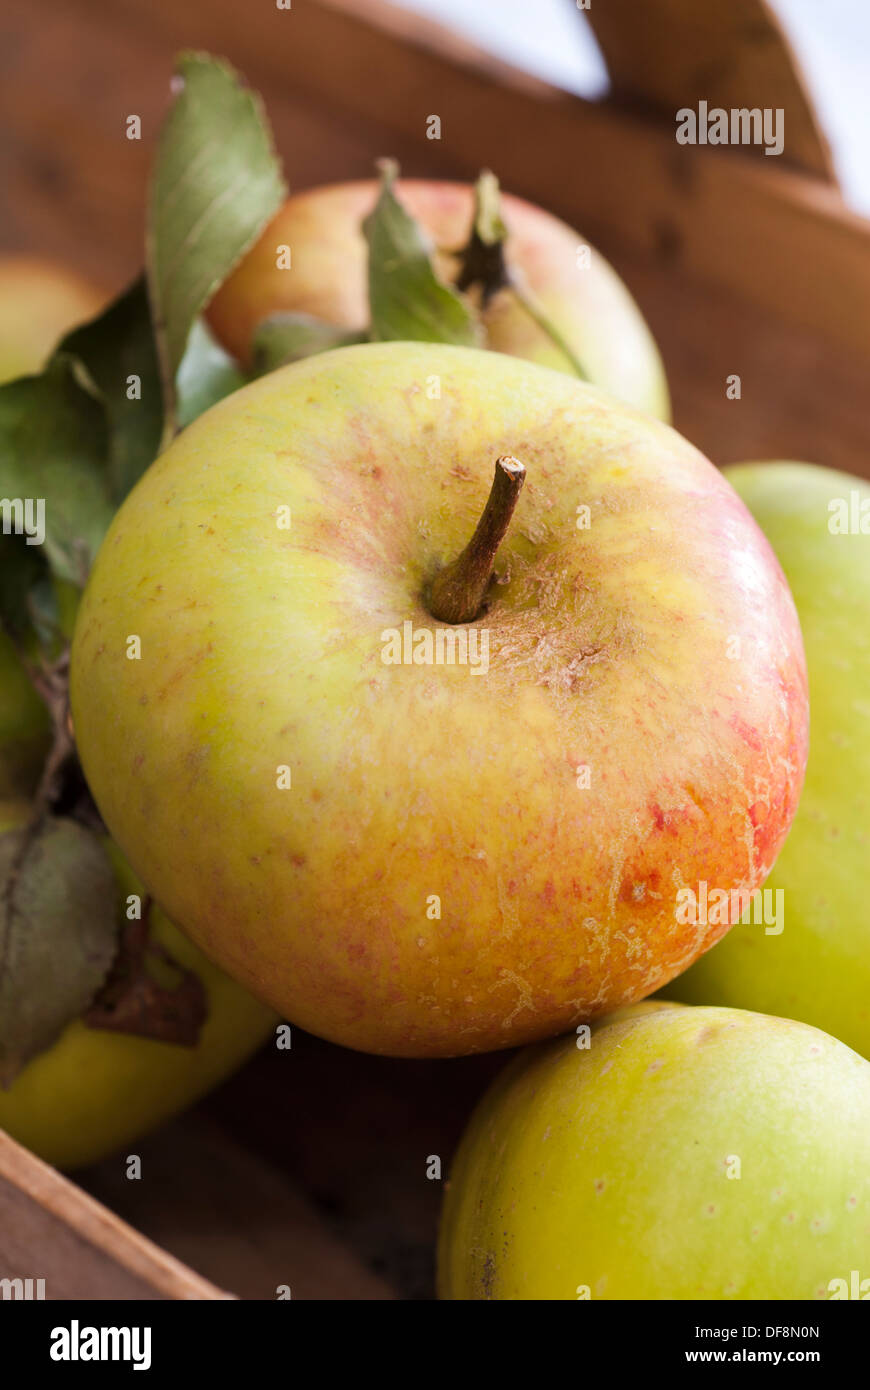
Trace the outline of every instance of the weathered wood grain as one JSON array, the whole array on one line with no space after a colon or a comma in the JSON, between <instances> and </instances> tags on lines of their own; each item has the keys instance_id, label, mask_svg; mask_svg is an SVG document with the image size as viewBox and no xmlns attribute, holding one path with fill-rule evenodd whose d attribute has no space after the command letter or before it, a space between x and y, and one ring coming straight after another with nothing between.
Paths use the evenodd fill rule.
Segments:
<instances>
[{"instance_id":1,"label":"weathered wood grain","mask_svg":"<svg viewBox=\"0 0 870 1390\"><path fill-rule=\"evenodd\" d=\"M98 1202L0 1131L0 1279L44 1279L46 1299L135 1299L212 1300L229 1296L160 1249Z\"/></svg>"}]
</instances>

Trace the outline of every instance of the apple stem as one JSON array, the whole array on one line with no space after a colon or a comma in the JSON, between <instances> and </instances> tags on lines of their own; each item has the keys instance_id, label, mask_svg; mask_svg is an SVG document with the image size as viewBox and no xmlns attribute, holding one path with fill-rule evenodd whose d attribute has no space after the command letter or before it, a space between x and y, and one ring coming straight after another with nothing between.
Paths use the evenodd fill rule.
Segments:
<instances>
[{"instance_id":1,"label":"apple stem","mask_svg":"<svg viewBox=\"0 0 870 1390\"><path fill-rule=\"evenodd\" d=\"M486 505L471 539L458 558L441 570L431 584L428 597L429 612L439 621L452 624L472 623L480 614L493 574L495 556L508 527L525 479L525 466L514 457L505 455L496 460L494 478Z\"/></svg>"}]
</instances>

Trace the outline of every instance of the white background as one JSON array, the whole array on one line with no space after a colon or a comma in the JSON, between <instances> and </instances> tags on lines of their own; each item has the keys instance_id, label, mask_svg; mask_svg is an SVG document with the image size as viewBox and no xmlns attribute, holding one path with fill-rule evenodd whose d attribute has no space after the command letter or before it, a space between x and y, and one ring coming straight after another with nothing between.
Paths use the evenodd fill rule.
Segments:
<instances>
[{"instance_id":1,"label":"white background","mask_svg":"<svg viewBox=\"0 0 870 1390\"><path fill-rule=\"evenodd\" d=\"M845 196L852 206L870 216L870 0L772 0L772 5L788 34L806 76L820 120L830 143ZM559 86L588 97L600 96L607 88L606 74L591 31L571 0L397 0L405 8L425 14L462 32L500 57ZM697 4L729 3L725 0L697 0Z\"/></svg>"}]
</instances>

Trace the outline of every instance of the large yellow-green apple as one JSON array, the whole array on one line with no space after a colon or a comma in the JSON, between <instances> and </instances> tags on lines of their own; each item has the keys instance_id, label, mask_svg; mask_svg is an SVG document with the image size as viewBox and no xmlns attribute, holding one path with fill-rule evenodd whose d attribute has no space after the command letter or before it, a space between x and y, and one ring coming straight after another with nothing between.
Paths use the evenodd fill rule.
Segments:
<instances>
[{"instance_id":1,"label":"large yellow-green apple","mask_svg":"<svg viewBox=\"0 0 870 1390\"><path fill-rule=\"evenodd\" d=\"M88 1026L81 1018L70 1023L52 1046L29 1061L7 1090L0 1088L0 1127L51 1164L68 1169L93 1163L132 1143L185 1108L235 1070L262 1044L277 1022L273 1013L208 960L156 907L150 912L150 937L182 970L193 971L206 992L208 1012L196 1046L185 1046ZM109 845L117 878L119 923L123 918L128 894L142 894L142 887L114 845ZM0 803L0 832L25 825L31 808L24 802Z\"/></svg>"},{"instance_id":2,"label":"large yellow-green apple","mask_svg":"<svg viewBox=\"0 0 870 1390\"><path fill-rule=\"evenodd\" d=\"M97 314L105 302L106 295L76 273L59 263L28 255L0 256L0 384L22 375L38 372L57 343L69 330Z\"/></svg>"},{"instance_id":3,"label":"large yellow-green apple","mask_svg":"<svg viewBox=\"0 0 870 1390\"><path fill-rule=\"evenodd\" d=\"M439 1295L447 1299L630 1300L827 1299L850 1283L853 1269L870 1281L870 1064L838 1041L804 1024L735 1009L642 1003L595 1024L586 1050L573 1035L521 1052L496 1081L473 1115L450 1173L439 1243Z\"/></svg>"},{"instance_id":4,"label":"large yellow-green apple","mask_svg":"<svg viewBox=\"0 0 870 1390\"><path fill-rule=\"evenodd\" d=\"M367 250L361 224L375 206L380 186L372 179L315 188L289 198L252 249L216 295L208 311L209 323L224 346L243 362L248 362L255 328L264 318L279 312L305 313L352 331L365 331L370 321L367 278ZM504 194L500 204L507 231L506 258L582 365L591 381L629 403L668 420L670 405L664 370L652 335L625 285L597 250L592 250L588 266L577 252L588 243L563 222L523 199ZM404 179L396 185L397 196L438 247L437 266L444 280L455 281L457 268L455 252L468 241L474 216L474 188L468 184ZM483 313L486 347L566 371L573 370L568 358L507 289L496 293ZM291 269L279 269L277 249L290 246Z\"/></svg>"},{"instance_id":5,"label":"large yellow-green apple","mask_svg":"<svg viewBox=\"0 0 870 1390\"><path fill-rule=\"evenodd\" d=\"M802 627L808 665L813 734L805 784L795 823L765 887L782 895L782 932L773 934L750 922L736 926L725 941L670 987L669 994L689 1002L741 1005L800 1019L825 1029L870 1058L870 907L867 895L870 842L870 485L856 477L811 465L785 462L739 465L727 470L727 475L767 535L790 582Z\"/></svg>"},{"instance_id":6,"label":"large yellow-green apple","mask_svg":"<svg viewBox=\"0 0 870 1390\"><path fill-rule=\"evenodd\" d=\"M71 692L78 746L89 784L111 832L167 913L228 971L309 1031L364 1050L401 1055L455 1055L534 1040L654 991L720 937L728 923L678 921L676 890L703 880L727 890L759 885L773 864L797 803L805 759L807 714L803 651L790 593L766 541L732 488L703 456L667 426L566 375L495 353L437 345L390 343L337 349L260 378L199 418L153 464L114 518L83 598L72 647ZM475 529L490 490L497 455L525 463L527 480L500 551L487 609L458 627L432 617L432 594ZM727 652L742 635L746 659L735 665Z\"/></svg>"}]
</instances>

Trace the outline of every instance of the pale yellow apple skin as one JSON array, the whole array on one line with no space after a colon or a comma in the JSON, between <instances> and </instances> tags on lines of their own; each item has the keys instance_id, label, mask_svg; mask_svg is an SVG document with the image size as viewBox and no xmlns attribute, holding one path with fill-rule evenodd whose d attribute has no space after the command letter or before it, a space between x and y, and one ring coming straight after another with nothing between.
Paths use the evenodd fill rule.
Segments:
<instances>
[{"instance_id":1,"label":"pale yellow apple skin","mask_svg":"<svg viewBox=\"0 0 870 1390\"><path fill-rule=\"evenodd\" d=\"M38 372L60 339L72 328L96 316L106 301L105 294L85 279L61 264L29 255L0 256L0 384L20 376Z\"/></svg>"},{"instance_id":2,"label":"pale yellow apple skin","mask_svg":"<svg viewBox=\"0 0 870 1390\"><path fill-rule=\"evenodd\" d=\"M809 464L784 462L737 465L725 471L769 538L790 583L800 617L808 661L812 718L812 741L805 785L795 822L766 886L782 893L783 931L774 935L751 923L737 925L727 939L669 988L669 994L683 1001L745 1006L786 1015L825 1029L870 1058L870 903L867 898L870 863L870 534L833 534L829 529L831 499L849 500L853 492L870 509L870 484L857 477Z\"/></svg>"},{"instance_id":3,"label":"pale yellow apple skin","mask_svg":"<svg viewBox=\"0 0 870 1390\"><path fill-rule=\"evenodd\" d=\"M316 188L290 197L265 230L259 241L221 288L208 310L209 322L224 346L242 361L248 361L254 331L261 320L275 312L300 312L358 331L368 328L367 248L360 225L376 204L379 188L373 179ZM590 244L562 221L523 199L504 193L501 210L509 232L506 248L508 259L583 366L589 380L623 400L668 421L670 417L669 395L661 358L643 316L622 281L598 251L592 248L589 267L578 265L578 248ZM439 252L452 253L468 242L474 211L474 191L469 184L404 179L396 184L397 196L428 233ZM485 347L569 372L574 370L569 360L508 292L500 292L484 312ZM439 272L452 284L458 264L450 254L438 257ZM278 268L277 247L290 246L291 269Z\"/></svg>"},{"instance_id":4,"label":"pale yellow apple skin","mask_svg":"<svg viewBox=\"0 0 870 1390\"><path fill-rule=\"evenodd\" d=\"M766 541L722 475L672 429L565 375L494 353L434 345L389 343L336 350L264 377L197 419L150 468L112 522L82 602L73 643L71 687L77 742L89 783L111 832L168 913L221 965L300 1026L353 1048L402 1055L458 1055L531 1041L654 991L720 937L725 926L676 921L676 888L704 880L724 888L759 884L773 862L797 803L807 748L804 656L791 597ZM489 674L474 675L469 665L385 665L383 633L404 623L436 630L421 596L434 573L462 549L476 525L500 453L523 459L529 476L497 564L502 578L476 627L490 632ZM725 655L734 636L745 644L742 663ZM589 504L592 526L578 530L577 506ZM129 636L141 638L141 659L127 659Z\"/></svg>"},{"instance_id":5,"label":"pale yellow apple skin","mask_svg":"<svg viewBox=\"0 0 870 1390\"><path fill-rule=\"evenodd\" d=\"M870 1063L828 1035L806 1025L740 1010L645 1003L598 1021L586 1051L573 1035L523 1052L508 1066L475 1111L449 1174L439 1244L439 1295L443 1299L550 1300L826 1300L833 1280L867 1275L870 1246Z\"/></svg>"},{"instance_id":6,"label":"pale yellow apple skin","mask_svg":"<svg viewBox=\"0 0 870 1390\"><path fill-rule=\"evenodd\" d=\"M6 1091L0 1087L0 1128L46 1161L65 1170L89 1165L125 1148L190 1105L234 1071L265 1041L278 1022L276 1015L215 966L156 907L151 909L151 936L181 968L195 971L207 993L208 1015L194 1048L89 1027L79 1019L69 1024L55 1043L28 1063ZM127 895L144 891L115 847L109 846L118 879L118 917L125 911ZM25 823L28 806L7 802L0 806L0 830Z\"/></svg>"}]
</instances>

